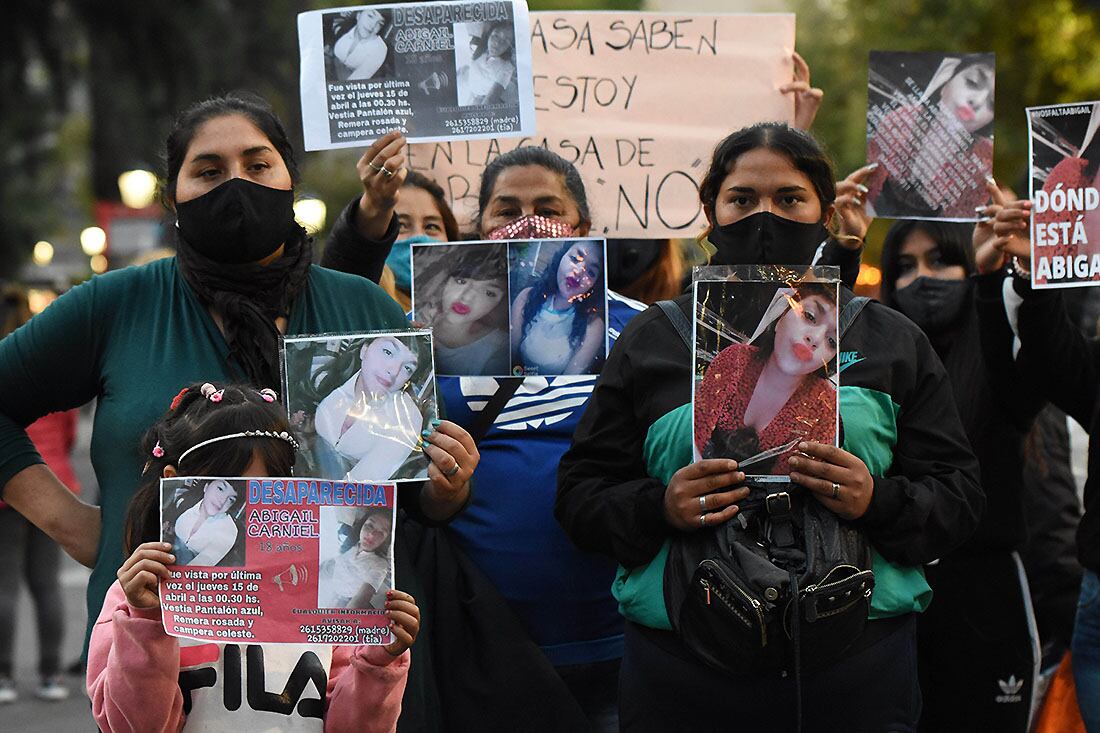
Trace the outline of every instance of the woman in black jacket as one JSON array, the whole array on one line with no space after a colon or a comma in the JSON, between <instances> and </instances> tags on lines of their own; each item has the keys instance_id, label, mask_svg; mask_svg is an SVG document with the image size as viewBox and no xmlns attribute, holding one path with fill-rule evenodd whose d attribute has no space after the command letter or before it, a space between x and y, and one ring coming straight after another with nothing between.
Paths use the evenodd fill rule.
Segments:
<instances>
[{"instance_id":1,"label":"woman in black jacket","mask_svg":"<svg viewBox=\"0 0 1100 733\"><path fill-rule=\"evenodd\" d=\"M733 460L712 459L691 463L690 356L671 322L659 308L651 308L628 324L611 353L569 450L560 464L556 515L574 541L583 549L611 554L623 567L615 588L628 622L620 691L620 717L623 730L794 730L796 691L791 676L731 676L706 665L672 632L660 584L632 598L622 592L632 578L660 572L670 539L734 518L747 490L735 487L744 479ZM913 731L921 708L916 677L914 612L924 610L929 592L919 566L952 550L972 532L982 508L976 463L959 422L944 370L921 331L896 312L873 303L866 307L841 342L841 407L846 449L810 443L799 447L811 457L793 457L791 477L824 506L862 530L875 549L876 589L866 630L841 658L802 677L803 731ZM736 131L718 145L700 193L716 252L711 264L810 264L835 218L842 238L861 241L868 222L862 203L864 168L837 186L828 159L811 136L775 122ZM690 319L691 296L682 296L674 301ZM841 306L853 296L844 290Z\"/></svg>"},{"instance_id":2,"label":"woman in black jacket","mask_svg":"<svg viewBox=\"0 0 1100 733\"><path fill-rule=\"evenodd\" d=\"M979 328L974 276L973 225L932 221L899 221L892 226L885 239L882 257L883 280L881 302L902 312L923 329L947 371L965 431L978 458L987 502L986 513L970 540L925 570L936 600L918 621L918 653L924 707L919 728L923 731L970 731L982 728L1006 732L1027 730L1036 664L1036 635L1027 582L1018 552L1027 536L1023 499L1024 440L1043 401L1034 390L1021 390L1011 358L1012 333L997 296L987 329ZM1003 273L981 274L979 280L992 278L1000 284ZM977 233L980 242L986 239L984 226Z\"/></svg>"}]
</instances>

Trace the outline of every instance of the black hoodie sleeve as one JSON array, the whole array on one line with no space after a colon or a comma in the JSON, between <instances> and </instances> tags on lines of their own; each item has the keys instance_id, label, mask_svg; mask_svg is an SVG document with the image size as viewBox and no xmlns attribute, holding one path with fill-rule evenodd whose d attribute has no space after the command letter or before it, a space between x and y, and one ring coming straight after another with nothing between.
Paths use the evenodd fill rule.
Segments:
<instances>
[{"instance_id":1,"label":"black hoodie sleeve","mask_svg":"<svg viewBox=\"0 0 1100 733\"><path fill-rule=\"evenodd\" d=\"M868 510L857 522L885 558L906 565L919 565L940 558L966 541L975 530L985 508L985 497L981 488L979 467L960 420L946 371L924 334L900 315L890 315L897 323L882 322L879 337L883 345L893 341L898 356L893 397L897 405L896 436L892 464L883 476L873 476L874 489ZM880 313L886 308L871 304ZM885 335L893 330L892 338Z\"/></svg>"},{"instance_id":2,"label":"black hoodie sleeve","mask_svg":"<svg viewBox=\"0 0 1100 733\"><path fill-rule=\"evenodd\" d=\"M1030 390L1041 394L1083 426L1091 426L1097 406L1098 390L1100 386L1100 341L1086 339L1071 321L1060 291L1050 289L1036 290L1020 278L1013 278L1013 289L1023 299L1016 312L1017 328L1021 344L1016 363Z\"/></svg>"},{"instance_id":3,"label":"black hoodie sleeve","mask_svg":"<svg viewBox=\"0 0 1100 733\"><path fill-rule=\"evenodd\" d=\"M1000 271L974 277L982 357L990 383L1000 414L1007 415L1018 430L1025 433L1029 431L1035 418L1046 402L1038 390L1028 389L1025 385L1025 378L1015 361L1013 352L1015 336L1008 318L1003 297L1006 273Z\"/></svg>"},{"instance_id":4,"label":"black hoodie sleeve","mask_svg":"<svg viewBox=\"0 0 1100 733\"><path fill-rule=\"evenodd\" d=\"M354 222L360 198L355 198L342 210L332 227L323 252L320 265L327 268L361 276L376 283L380 280L386 260L398 235L399 227L396 215L392 217L386 232L382 239L377 241L366 239L358 231Z\"/></svg>"},{"instance_id":5,"label":"black hoodie sleeve","mask_svg":"<svg viewBox=\"0 0 1100 733\"><path fill-rule=\"evenodd\" d=\"M673 530L663 517L664 484L647 473L644 456L645 442L653 419L690 399L689 354L666 317L655 307L634 318L616 342L601 373L569 449L560 462L555 515L575 544L581 549L612 556L623 565L631 568L650 561Z\"/></svg>"}]
</instances>

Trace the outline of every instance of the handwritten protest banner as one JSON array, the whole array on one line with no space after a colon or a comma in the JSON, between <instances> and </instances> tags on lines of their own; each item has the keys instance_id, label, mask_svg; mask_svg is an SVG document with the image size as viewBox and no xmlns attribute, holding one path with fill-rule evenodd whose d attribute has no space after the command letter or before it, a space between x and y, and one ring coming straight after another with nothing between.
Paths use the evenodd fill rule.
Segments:
<instances>
[{"instance_id":1,"label":"handwritten protest banner","mask_svg":"<svg viewBox=\"0 0 1100 733\"><path fill-rule=\"evenodd\" d=\"M1030 160L1030 198L1034 202L1031 233L1032 283L1036 288L1100 285L1100 196L1096 172L1100 162L1100 101L1027 108Z\"/></svg>"},{"instance_id":2,"label":"handwritten protest banner","mask_svg":"<svg viewBox=\"0 0 1100 733\"><path fill-rule=\"evenodd\" d=\"M410 146L409 166L432 177L443 186L461 223L468 225L476 213L478 187L482 171L494 158L519 146L544 146L576 165L584 178L593 219L593 235L602 236L657 238L694 235L706 222L696 195L715 143L734 129L759 121L793 119L793 102L777 90L793 76L794 14L717 15L616 12L537 12L531 14L531 44L537 131L533 136L482 141L454 141Z\"/></svg>"},{"instance_id":3,"label":"handwritten protest banner","mask_svg":"<svg viewBox=\"0 0 1100 733\"><path fill-rule=\"evenodd\" d=\"M162 541L172 544L177 564L169 567L170 577L161 581L160 592L164 629L172 636L203 641L228 642L338 644L389 644L388 618L384 614L385 592L393 588L393 531L396 513L395 486L309 479L208 477L163 479L161 483Z\"/></svg>"}]
</instances>

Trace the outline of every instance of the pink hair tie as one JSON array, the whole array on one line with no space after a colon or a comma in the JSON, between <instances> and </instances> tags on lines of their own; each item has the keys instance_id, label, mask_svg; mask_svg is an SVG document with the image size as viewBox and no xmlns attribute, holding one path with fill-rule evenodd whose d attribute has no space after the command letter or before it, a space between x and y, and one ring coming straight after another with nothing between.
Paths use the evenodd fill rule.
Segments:
<instances>
[{"instance_id":1,"label":"pink hair tie","mask_svg":"<svg viewBox=\"0 0 1100 733\"><path fill-rule=\"evenodd\" d=\"M210 401L216 403L221 402L224 395L224 389L218 389L211 383L208 382L203 384L200 390L201 394Z\"/></svg>"},{"instance_id":2,"label":"pink hair tie","mask_svg":"<svg viewBox=\"0 0 1100 733\"><path fill-rule=\"evenodd\" d=\"M152 450L152 455L157 458L161 458L165 456L165 452L158 440Z\"/></svg>"},{"instance_id":3,"label":"pink hair tie","mask_svg":"<svg viewBox=\"0 0 1100 733\"><path fill-rule=\"evenodd\" d=\"M265 388L258 391L263 400L268 403L274 403L278 398L277 393L273 389L269 388Z\"/></svg>"}]
</instances>

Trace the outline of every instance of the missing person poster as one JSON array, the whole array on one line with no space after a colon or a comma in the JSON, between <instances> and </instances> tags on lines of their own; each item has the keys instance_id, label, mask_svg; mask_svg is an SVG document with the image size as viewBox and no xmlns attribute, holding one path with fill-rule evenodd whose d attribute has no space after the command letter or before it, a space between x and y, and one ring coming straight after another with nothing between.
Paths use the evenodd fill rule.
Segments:
<instances>
[{"instance_id":1,"label":"missing person poster","mask_svg":"<svg viewBox=\"0 0 1100 733\"><path fill-rule=\"evenodd\" d=\"M865 183L869 189L867 201L875 216L888 218L933 219L956 221L977 221L976 208L989 202L986 180L992 175L995 62L993 53L959 54L872 51L870 55L869 70L867 128L867 161L879 165Z\"/></svg>"},{"instance_id":2,"label":"missing person poster","mask_svg":"<svg viewBox=\"0 0 1100 733\"><path fill-rule=\"evenodd\" d=\"M534 134L535 124L526 0L489 0L360 6L305 12L298 16L303 124L305 150L363 147L392 129L400 129L410 141L492 138Z\"/></svg>"},{"instance_id":3,"label":"missing person poster","mask_svg":"<svg viewBox=\"0 0 1100 733\"><path fill-rule=\"evenodd\" d=\"M426 480L429 460L424 452L422 433L438 415L431 335L427 330L295 337L283 339L282 361L285 400L290 420L303 444L295 468L304 475L344 480L379 483Z\"/></svg>"},{"instance_id":4,"label":"missing person poster","mask_svg":"<svg viewBox=\"0 0 1100 733\"><path fill-rule=\"evenodd\" d=\"M604 239L512 240L442 244L413 244L412 249L412 289L413 321L432 327L436 365L440 374L459 376L545 376L598 374L608 351L605 246Z\"/></svg>"},{"instance_id":5,"label":"missing person poster","mask_svg":"<svg viewBox=\"0 0 1100 733\"><path fill-rule=\"evenodd\" d=\"M600 236L650 238L693 236L705 223L697 192L716 142L737 128L756 122L793 119L793 100L778 89L793 78L794 14L728 14L548 11L531 13L530 36L537 132L520 138L473 141L453 141L409 146L409 167L429 175L443 187L461 225L468 228L476 213L480 174L491 161L519 146L543 146L574 164L583 177L593 219L592 233Z\"/></svg>"},{"instance_id":6,"label":"missing person poster","mask_svg":"<svg viewBox=\"0 0 1100 733\"><path fill-rule=\"evenodd\" d=\"M1100 184L1097 172L1100 167L1100 144L1097 133L1100 123L1100 102L1076 103L1029 108L1027 112L1031 166L1030 197L1032 201L1031 263L1032 285L1038 288L1073 287L1100 284Z\"/></svg>"},{"instance_id":7,"label":"missing person poster","mask_svg":"<svg viewBox=\"0 0 1100 733\"><path fill-rule=\"evenodd\" d=\"M731 279L717 279L726 268L706 268L694 284L693 425L693 459L733 458L749 478L765 476L774 481L789 481L789 460L802 440L837 445L838 428L837 358L839 339L838 280L822 278L829 268L819 268L816 274L781 272L777 269L737 268L741 273Z\"/></svg>"},{"instance_id":8,"label":"missing person poster","mask_svg":"<svg viewBox=\"0 0 1100 733\"><path fill-rule=\"evenodd\" d=\"M388 644L391 640L384 608L386 591L393 589L393 532L396 516L396 487L315 479L192 477L161 480L161 540L172 545L177 564L169 567L172 576L159 585L164 628L169 635L201 641L267 643L352 644Z\"/></svg>"}]
</instances>

